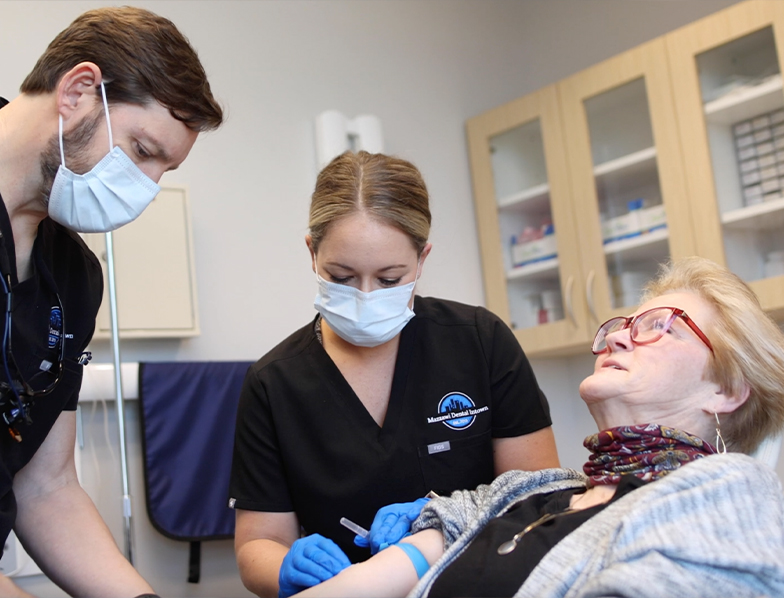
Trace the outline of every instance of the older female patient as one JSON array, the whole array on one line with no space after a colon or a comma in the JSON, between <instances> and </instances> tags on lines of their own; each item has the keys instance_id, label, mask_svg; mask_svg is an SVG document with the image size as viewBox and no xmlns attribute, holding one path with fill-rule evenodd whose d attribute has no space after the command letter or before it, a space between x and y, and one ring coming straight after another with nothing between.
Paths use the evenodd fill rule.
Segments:
<instances>
[{"instance_id":1,"label":"older female patient","mask_svg":"<svg viewBox=\"0 0 784 598\"><path fill-rule=\"evenodd\" d=\"M645 302L633 316L610 319L599 328L591 348L597 356L594 372L580 384L580 393L601 431L584 441L591 454L582 474L568 469L502 473L492 484L431 501L413 525L413 535L305 593L311 595L511 596L784 596L784 498L779 480L770 468L747 455L784 426L784 335L762 311L756 297L739 278L705 259L688 258L666 267L649 286Z\"/></svg>"}]
</instances>

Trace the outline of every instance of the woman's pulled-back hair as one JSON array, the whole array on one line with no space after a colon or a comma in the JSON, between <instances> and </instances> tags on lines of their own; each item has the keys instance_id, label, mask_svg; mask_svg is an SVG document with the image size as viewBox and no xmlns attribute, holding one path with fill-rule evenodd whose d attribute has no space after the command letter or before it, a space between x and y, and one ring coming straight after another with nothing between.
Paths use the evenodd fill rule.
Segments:
<instances>
[{"instance_id":1,"label":"woman's pulled-back hair","mask_svg":"<svg viewBox=\"0 0 784 598\"><path fill-rule=\"evenodd\" d=\"M309 224L312 247L315 253L331 225L338 220L356 212L363 212L404 232L410 239L418 255L423 250L429 237L431 218L427 188L418 169L408 161L382 154L373 154L363 151L356 153L348 151L335 158L319 173L311 202Z\"/></svg>"},{"instance_id":2,"label":"woman's pulled-back hair","mask_svg":"<svg viewBox=\"0 0 784 598\"><path fill-rule=\"evenodd\" d=\"M647 285L644 301L656 296L674 292L692 292L712 306L717 316L705 331L713 346L714 351L705 373L706 377L720 386L725 393L738 396L743 394L745 387L750 389L748 400L735 411L721 417L721 430L728 449L745 453L752 453L765 438L781 431L784 426L784 335L779 328L762 309L756 295L740 278L726 269L705 258L691 257L672 262L662 267L657 278Z\"/></svg>"},{"instance_id":3,"label":"woman's pulled-back hair","mask_svg":"<svg viewBox=\"0 0 784 598\"><path fill-rule=\"evenodd\" d=\"M100 8L83 13L51 42L21 86L20 91L31 95L52 92L64 74L81 62L92 62L98 66L106 83L107 100L111 103L147 104L153 99L168 109L174 118L182 122L192 130L200 132L218 128L223 120L222 109L214 99L204 70L194 49L171 21L144 9L126 6Z\"/></svg>"}]
</instances>

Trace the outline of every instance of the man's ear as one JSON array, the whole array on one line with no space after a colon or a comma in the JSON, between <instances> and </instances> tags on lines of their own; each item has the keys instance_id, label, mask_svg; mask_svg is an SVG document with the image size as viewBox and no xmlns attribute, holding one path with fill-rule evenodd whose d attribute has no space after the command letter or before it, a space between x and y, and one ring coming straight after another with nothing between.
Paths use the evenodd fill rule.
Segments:
<instances>
[{"instance_id":1,"label":"man's ear","mask_svg":"<svg viewBox=\"0 0 784 598\"><path fill-rule=\"evenodd\" d=\"M75 117L80 119L94 110L95 103L100 101L95 91L102 81L102 74L99 67L91 62L82 62L71 69L62 76L56 87L56 95L57 109L64 122Z\"/></svg>"}]
</instances>

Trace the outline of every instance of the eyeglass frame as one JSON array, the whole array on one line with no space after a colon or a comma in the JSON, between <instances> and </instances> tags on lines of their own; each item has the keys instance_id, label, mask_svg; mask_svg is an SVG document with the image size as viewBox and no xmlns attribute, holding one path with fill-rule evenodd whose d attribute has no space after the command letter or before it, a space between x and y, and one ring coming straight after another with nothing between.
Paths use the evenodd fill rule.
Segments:
<instances>
[{"instance_id":1,"label":"eyeglass frame","mask_svg":"<svg viewBox=\"0 0 784 598\"><path fill-rule=\"evenodd\" d=\"M635 316L627 317L619 316L611 318L600 325L595 336L591 346L591 350L594 355L599 355L609 350L606 340L608 333L605 333L603 340L605 344L604 348L598 351L594 350L600 333L610 322L623 320L624 323L622 327L611 332L619 332L623 330L630 329L630 338L633 344L638 345L643 345L655 343L665 335L677 318L681 318L687 325L709 349L713 355L715 351L710 341L704 333L688 315L685 311L679 308L664 306L660 306L645 311ZM664 309L671 310L671 314L657 337L650 340L639 342L634 339L635 324L641 318L651 312Z\"/></svg>"}]
</instances>

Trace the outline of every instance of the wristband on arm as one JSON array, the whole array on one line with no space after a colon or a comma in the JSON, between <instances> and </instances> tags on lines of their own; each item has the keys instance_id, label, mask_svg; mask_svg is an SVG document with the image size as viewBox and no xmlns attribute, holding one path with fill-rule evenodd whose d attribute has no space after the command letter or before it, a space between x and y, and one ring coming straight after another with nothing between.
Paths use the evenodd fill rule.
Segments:
<instances>
[{"instance_id":1,"label":"wristband on arm","mask_svg":"<svg viewBox=\"0 0 784 598\"><path fill-rule=\"evenodd\" d=\"M404 551L411 561L417 573L418 579L421 579L425 573L429 570L430 566L421 551L413 545L409 543L398 543L391 546L399 548Z\"/></svg>"}]
</instances>

